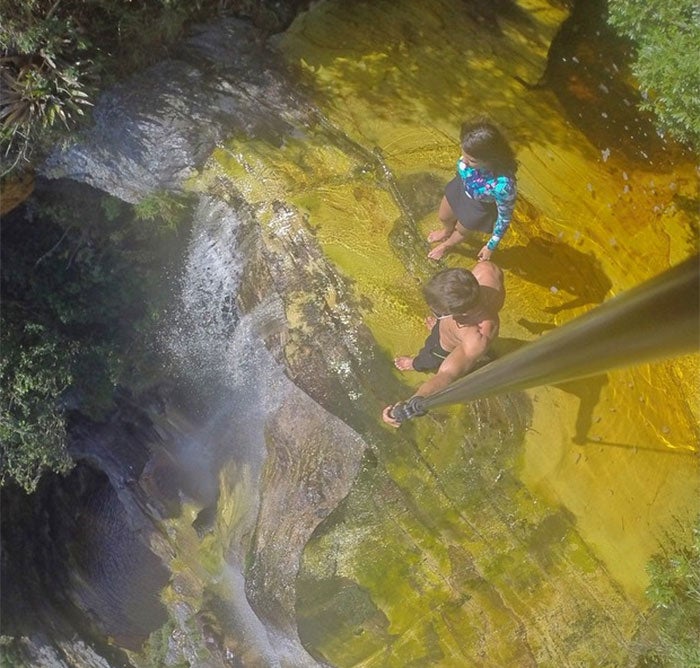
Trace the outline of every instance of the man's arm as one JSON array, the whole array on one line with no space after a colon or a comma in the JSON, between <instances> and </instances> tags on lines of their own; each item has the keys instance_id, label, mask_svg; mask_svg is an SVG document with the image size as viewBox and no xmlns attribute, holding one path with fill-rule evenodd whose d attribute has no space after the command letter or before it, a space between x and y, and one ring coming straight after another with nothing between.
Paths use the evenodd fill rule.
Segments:
<instances>
[{"instance_id":1,"label":"man's arm","mask_svg":"<svg viewBox=\"0 0 700 668\"><path fill-rule=\"evenodd\" d=\"M450 384L467 373L476 363L479 358L486 352L489 342L488 338L477 331L472 331L466 341L464 341L447 356L438 369L437 373L426 381L416 390L415 395L426 396L434 393Z\"/></svg>"},{"instance_id":2,"label":"man's arm","mask_svg":"<svg viewBox=\"0 0 700 668\"><path fill-rule=\"evenodd\" d=\"M418 388L413 396L427 396L447 386L468 372L488 348L489 339L476 330L469 339L450 353L441 364L436 374ZM399 427L400 423L396 421L391 413L393 406L385 406L382 415L383 421L394 427Z\"/></svg>"},{"instance_id":3,"label":"man's arm","mask_svg":"<svg viewBox=\"0 0 700 668\"><path fill-rule=\"evenodd\" d=\"M498 320L481 322L478 328L472 328L465 334L460 346L456 348L447 356L438 369L437 373L417 389L413 396L427 396L442 389L468 372L485 353L498 330ZM401 424L395 420L391 414L392 406L385 406L382 415L384 422L398 428Z\"/></svg>"}]
</instances>

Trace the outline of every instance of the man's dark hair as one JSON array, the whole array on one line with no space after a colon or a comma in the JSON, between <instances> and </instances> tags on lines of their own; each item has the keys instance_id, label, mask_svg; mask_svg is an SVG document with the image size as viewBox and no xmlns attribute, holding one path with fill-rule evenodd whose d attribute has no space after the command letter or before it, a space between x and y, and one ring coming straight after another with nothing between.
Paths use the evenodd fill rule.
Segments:
<instances>
[{"instance_id":1,"label":"man's dark hair","mask_svg":"<svg viewBox=\"0 0 700 668\"><path fill-rule=\"evenodd\" d=\"M499 129L493 124L483 119L475 119L462 124L460 138L461 147L464 152L481 162L496 175L503 174L514 176L517 170L517 163L512 149Z\"/></svg>"},{"instance_id":2,"label":"man's dark hair","mask_svg":"<svg viewBox=\"0 0 700 668\"><path fill-rule=\"evenodd\" d=\"M478 304L480 292L478 282L471 272L462 268L449 268L438 273L423 286L423 293L426 301L431 310L437 315L462 314L467 312Z\"/></svg>"}]
</instances>

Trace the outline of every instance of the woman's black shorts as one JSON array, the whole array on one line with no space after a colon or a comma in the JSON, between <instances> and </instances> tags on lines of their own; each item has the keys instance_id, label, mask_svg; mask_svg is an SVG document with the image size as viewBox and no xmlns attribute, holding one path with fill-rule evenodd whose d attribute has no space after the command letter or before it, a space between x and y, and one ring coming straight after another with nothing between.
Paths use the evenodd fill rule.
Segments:
<instances>
[{"instance_id":1,"label":"woman's black shorts","mask_svg":"<svg viewBox=\"0 0 700 668\"><path fill-rule=\"evenodd\" d=\"M493 232L493 226L497 218L497 210L495 202L486 202L474 199L466 194L461 177L457 176L445 186L445 195L460 224L466 229L489 233Z\"/></svg>"}]
</instances>

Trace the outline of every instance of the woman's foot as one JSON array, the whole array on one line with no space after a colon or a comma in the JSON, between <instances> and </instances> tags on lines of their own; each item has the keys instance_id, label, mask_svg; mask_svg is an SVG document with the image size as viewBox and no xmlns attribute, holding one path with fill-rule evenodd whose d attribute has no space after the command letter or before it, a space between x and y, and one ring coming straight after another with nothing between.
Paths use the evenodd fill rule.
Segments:
<instances>
[{"instance_id":1,"label":"woman's foot","mask_svg":"<svg viewBox=\"0 0 700 668\"><path fill-rule=\"evenodd\" d=\"M413 357L405 356L399 356L394 359L394 363L397 369L402 371L413 370Z\"/></svg>"},{"instance_id":2,"label":"woman's foot","mask_svg":"<svg viewBox=\"0 0 700 668\"><path fill-rule=\"evenodd\" d=\"M450 232L442 228L441 229L430 232L427 238L429 243L436 243L441 242L445 240L450 236Z\"/></svg>"},{"instance_id":3,"label":"woman's foot","mask_svg":"<svg viewBox=\"0 0 700 668\"><path fill-rule=\"evenodd\" d=\"M437 261L441 259L447 250L449 246L444 242L443 242L431 250L427 255L428 259Z\"/></svg>"}]
</instances>

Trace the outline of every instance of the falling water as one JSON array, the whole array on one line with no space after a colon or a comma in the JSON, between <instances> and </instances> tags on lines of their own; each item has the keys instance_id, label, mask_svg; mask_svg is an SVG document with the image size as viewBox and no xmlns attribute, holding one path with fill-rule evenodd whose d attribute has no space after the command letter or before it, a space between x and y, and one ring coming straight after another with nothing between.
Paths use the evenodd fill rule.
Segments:
<instances>
[{"instance_id":1,"label":"falling water","mask_svg":"<svg viewBox=\"0 0 700 668\"><path fill-rule=\"evenodd\" d=\"M236 304L236 297L244 270L246 254L251 253L255 235L249 235L245 208L237 211L225 203L212 198L204 197L195 213L197 228L190 243L181 280L179 302L168 327L164 328L163 346L174 361L176 375L198 395L199 403L207 406L206 414L212 415L222 408L227 415L235 405L234 413L247 416L245 422L249 424L252 417L260 417L275 408L273 389L283 373L265 346L251 343L280 328L285 320L282 305L274 295L246 314L241 313Z\"/></svg>"},{"instance_id":2,"label":"falling water","mask_svg":"<svg viewBox=\"0 0 700 668\"><path fill-rule=\"evenodd\" d=\"M696 351L700 340L699 287L699 257L695 256L656 277L577 318L533 343L484 367L444 389L414 403L418 409L471 400L504 392L587 377L610 369Z\"/></svg>"},{"instance_id":3,"label":"falling water","mask_svg":"<svg viewBox=\"0 0 700 668\"><path fill-rule=\"evenodd\" d=\"M301 645L293 626L268 623L248 601L264 595L266 582L253 585L244 579L244 564L251 559L251 549L279 551L283 569L290 562L288 589L293 589L297 552L329 509L317 506L346 493L364 444L346 425L314 402L291 381L264 341L288 326L279 293L258 286L260 301L244 312L236 301L249 262L255 258L259 239L245 206L234 208L217 199L204 196L195 214L196 226L187 252L177 308L163 336L163 343L175 364L175 374L192 395L184 399L199 406L197 421L187 442L175 453L178 463L194 476L205 478L208 470L220 487L216 522L227 527L216 535L224 545L223 559L214 578L222 601L217 613L222 624L242 642L243 664L312 666L316 664ZM294 472L286 468L272 495L265 491L265 480L275 473L275 437L271 435L277 423L285 431L280 456L293 462ZM332 481L318 498L310 492L299 495L297 484L310 491L316 483L297 482L307 471L314 472L318 461L325 461ZM343 462L335 462L334 448L339 442L347 445L342 457L354 456L352 472L345 474ZM288 525L292 526L285 531L285 544L266 548L277 540L266 535ZM284 235L284 210L273 221L280 235ZM275 496L285 494L288 485L290 498L279 508ZM275 514L270 530L260 517ZM305 416L297 423L293 415Z\"/></svg>"}]
</instances>

